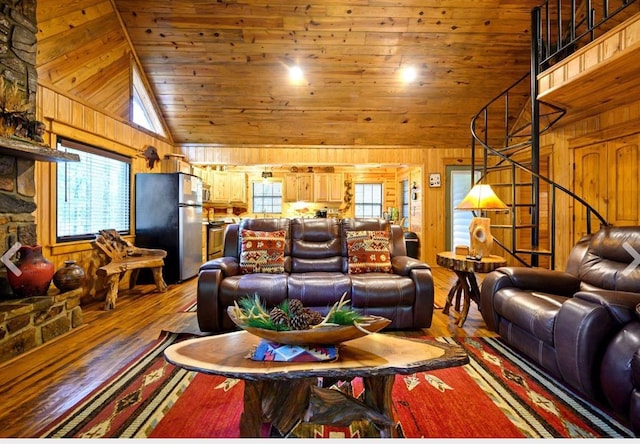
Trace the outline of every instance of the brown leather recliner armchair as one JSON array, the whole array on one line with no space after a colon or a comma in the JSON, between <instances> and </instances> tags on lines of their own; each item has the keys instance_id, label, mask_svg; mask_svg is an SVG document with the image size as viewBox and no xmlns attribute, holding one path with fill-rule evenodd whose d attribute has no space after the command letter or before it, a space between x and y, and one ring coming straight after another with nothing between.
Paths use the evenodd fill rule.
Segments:
<instances>
[{"instance_id":1,"label":"brown leather recliner armchair","mask_svg":"<svg viewBox=\"0 0 640 444\"><path fill-rule=\"evenodd\" d=\"M604 227L597 232L580 240L570 253L565 271L520 267L502 267L488 274L482 283L480 295L480 309L488 329L498 332L503 340L533 360L555 376L594 401L612 406L612 399L617 399L615 412L629 422L633 412L638 415L638 368L634 370L635 384L625 384L625 395L613 393L622 381L615 381L616 377L627 377L631 372L617 372L612 376L608 370L616 359L611 356L629 355L627 343L626 351L609 350L615 338L637 320L636 307L640 302L640 268L633 266L635 256L629 252L635 250L640 256L640 227ZM634 424L636 434L640 432L637 416ZM619 399L635 399L632 404L623 402ZM610 353L610 358L604 359L606 353Z\"/></svg>"},{"instance_id":2,"label":"brown leather recliner armchair","mask_svg":"<svg viewBox=\"0 0 640 444\"><path fill-rule=\"evenodd\" d=\"M621 329L607 347L600 369L600 384L609 405L620 415L629 420L635 433L640 436L640 303L635 310L636 318Z\"/></svg>"},{"instance_id":3,"label":"brown leather recliner armchair","mask_svg":"<svg viewBox=\"0 0 640 444\"><path fill-rule=\"evenodd\" d=\"M433 319L434 287L430 266L420 260L407 256L404 235L401 227L378 218L352 219L314 218L245 219L238 224L226 226L223 257L211 260L201 266L198 278L197 299L197 314L200 330L208 332L226 331L235 328L225 309L244 297L258 295L269 309L289 298L300 299L305 306L325 314L345 293L350 307L362 314L384 316L392 321L387 329L429 328ZM243 229L259 231L286 231L283 273L241 273L239 261L242 243L241 234ZM346 231L382 231L389 231L390 273L372 272L357 274L349 274Z\"/></svg>"}]
</instances>

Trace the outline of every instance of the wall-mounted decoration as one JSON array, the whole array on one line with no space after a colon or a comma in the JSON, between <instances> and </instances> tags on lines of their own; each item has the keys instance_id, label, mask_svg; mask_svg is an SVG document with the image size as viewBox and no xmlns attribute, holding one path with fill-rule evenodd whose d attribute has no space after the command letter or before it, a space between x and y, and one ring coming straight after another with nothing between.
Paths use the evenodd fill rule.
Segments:
<instances>
[{"instance_id":1,"label":"wall-mounted decoration","mask_svg":"<svg viewBox=\"0 0 640 444\"><path fill-rule=\"evenodd\" d=\"M414 181L411 188L411 199L414 200L418 200L418 194L419 190L416 182Z\"/></svg>"},{"instance_id":2,"label":"wall-mounted decoration","mask_svg":"<svg viewBox=\"0 0 640 444\"><path fill-rule=\"evenodd\" d=\"M148 145L147 145L141 155L141 156L145 158L147 162L147 166L149 169L153 169L156 161L157 162L161 160L160 159L157 150L154 146Z\"/></svg>"},{"instance_id":3,"label":"wall-mounted decoration","mask_svg":"<svg viewBox=\"0 0 640 444\"><path fill-rule=\"evenodd\" d=\"M429 176L429 187L440 187L441 185L441 177L440 173L430 173Z\"/></svg>"}]
</instances>

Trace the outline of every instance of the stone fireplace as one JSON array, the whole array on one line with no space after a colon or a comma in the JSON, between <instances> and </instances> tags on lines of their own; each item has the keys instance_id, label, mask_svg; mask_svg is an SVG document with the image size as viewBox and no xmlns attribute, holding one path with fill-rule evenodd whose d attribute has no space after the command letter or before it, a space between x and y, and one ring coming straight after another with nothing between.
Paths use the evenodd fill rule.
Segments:
<instances>
[{"instance_id":1,"label":"stone fireplace","mask_svg":"<svg viewBox=\"0 0 640 444\"><path fill-rule=\"evenodd\" d=\"M26 129L28 123L35 120L37 82L36 61L36 0L0 0L0 233L0 255L4 255L17 241L24 245L38 245L35 218L33 214L36 209L35 161L54 162L76 160L63 153L53 150L42 144L30 143ZM51 285L47 295L16 299L6 279L8 269L0 263L0 363L29 350L82 324L82 312L80 306L81 289L61 293Z\"/></svg>"}]
</instances>

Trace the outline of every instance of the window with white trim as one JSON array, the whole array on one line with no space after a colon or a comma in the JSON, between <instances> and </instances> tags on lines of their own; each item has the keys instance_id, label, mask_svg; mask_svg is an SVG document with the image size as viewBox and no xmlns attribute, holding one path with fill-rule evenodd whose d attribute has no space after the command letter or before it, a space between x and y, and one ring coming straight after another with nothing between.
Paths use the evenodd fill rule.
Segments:
<instances>
[{"instance_id":1,"label":"window with white trim","mask_svg":"<svg viewBox=\"0 0 640 444\"><path fill-rule=\"evenodd\" d=\"M282 213L282 181L257 181L253 182L252 195L253 196L252 201L253 213L274 213L278 214Z\"/></svg>"},{"instance_id":2,"label":"window with white trim","mask_svg":"<svg viewBox=\"0 0 640 444\"><path fill-rule=\"evenodd\" d=\"M130 234L130 212L131 158L79 142L59 138L57 148L62 151L76 154L80 157L80 162L62 162L57 164L56 191L57 214L56 233L57 242L91 239L102 229L114 229L123 234Z\"/></svg>"},{"instance_id":3,"label":"window with white trim","mask_svg":"<svg viewBox=\"0 0 640 444\"><path fill-rule=\"evenodd\" d=\"M354 209L356 218L378 217L382 217L382 210L383 206L382 195L382 183L361 183L359 184L355 184L354 197Z\"/></svg>"}]
</instances>

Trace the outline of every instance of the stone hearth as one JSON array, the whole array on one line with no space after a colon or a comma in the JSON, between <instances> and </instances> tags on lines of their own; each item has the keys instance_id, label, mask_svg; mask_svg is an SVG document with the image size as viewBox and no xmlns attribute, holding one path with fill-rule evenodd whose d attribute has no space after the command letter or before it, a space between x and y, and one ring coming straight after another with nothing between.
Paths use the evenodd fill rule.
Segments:
<instances>
[{"instance_id":1,"label":"stone hearth","mask_svg":"<svg viewBox=\"0 0 640 444\"><path fill-rule=\"evenodd\" d=\"M38 296L26 298L0 301L0 363L4 362L19 355L35 348L81 325L83 321L80 300L82 288L62 293L58 290L52 289L44 296Z\"/></svg>"}]
</instances>

